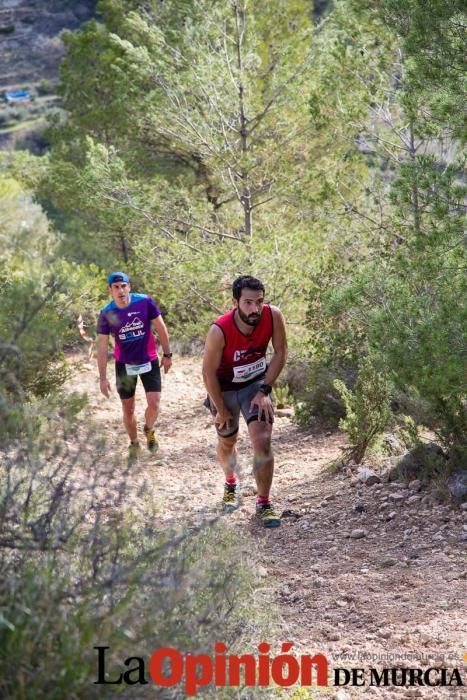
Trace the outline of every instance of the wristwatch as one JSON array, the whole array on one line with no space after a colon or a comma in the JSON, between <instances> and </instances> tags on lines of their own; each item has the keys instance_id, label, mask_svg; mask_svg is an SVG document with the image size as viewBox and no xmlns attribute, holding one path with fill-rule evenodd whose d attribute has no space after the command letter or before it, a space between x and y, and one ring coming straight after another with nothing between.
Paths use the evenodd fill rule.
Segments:
<instances>
[{"instance_id":1,"label":"wristwatch","mask_svg":"<svg viewBox=\"0 0 467 700\"><path fill-rule=\"evenodd\" d=\"M259 387L259 389L258 390L267 396L271 394L273 388L270 384L264 383Z\"/></svg>"},{"instance_id":2,"label":"wristwatch","mask_svg":"<svg viewBox=\"0 0 467 700\"><path fill-rule=\"evenodd\" d=\"M166 353L164 351L163 356L163 357L170 358L172 358L173 353L172 352Z\"/></svg>"}]
</instances>

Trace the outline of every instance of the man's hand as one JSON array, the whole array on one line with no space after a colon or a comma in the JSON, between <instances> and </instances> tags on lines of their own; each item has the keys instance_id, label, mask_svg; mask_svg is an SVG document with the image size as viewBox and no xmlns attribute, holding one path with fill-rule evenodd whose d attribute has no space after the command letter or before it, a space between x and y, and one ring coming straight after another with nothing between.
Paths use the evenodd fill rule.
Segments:
<instances>
[{"instance_id":1,"label":"man's hand","mask_svg":"<svg viewBox=\"0 0 467 700\"><path fill-rule=\"evenodd\" d=\"M107 398L109 398L111 390L111 386L107 378L101 378L100 381L100 390L103 395Z\"/></svg>"},{"instance_id":2,"label":"man's hand","mask_svg":"<svg viewBox=\"0 0 467 700\"><path fill-rule=\"evenodd\" d=\"M265 420L270 423L274 423L274 410L271 398L260 391L258 391L253 398L250 404L250 411L253 411L256 407L258 411L258 420Z\"/></svg>"},{"instance_id":3,"label":"man's hand","mask_svg":"<svg viewBox=\"0 0 467 700\"><path fill-rule=\"evenodd\" d=\"M230 412L224 407L221 411L217 411L217 412L214 418L214 423L220 430L225 429L229 429L233 418Z\"/></svg>"},{"instance_id":4,"label":"man's hand","mask_svg":"<svg viewBox=\"0 0 467 700\"><path fill-rule=\"evenodd\" d=\"M161 361L160 366L163 367L165 375L169 371L172 365L172 358L168 357L167 357L163 355Z\"/></svg>"}]
</instances>

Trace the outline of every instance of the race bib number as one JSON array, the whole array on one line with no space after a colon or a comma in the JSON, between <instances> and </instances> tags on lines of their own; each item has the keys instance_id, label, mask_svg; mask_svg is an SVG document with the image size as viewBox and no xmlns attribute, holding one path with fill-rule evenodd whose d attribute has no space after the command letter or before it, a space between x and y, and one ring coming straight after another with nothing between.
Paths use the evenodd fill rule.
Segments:
<instances>
[{"instance_id":1,"label":"race bib number","mask_svg":"<svg viewBox=\"0 0 467 700\"><path fill-rule=\"evenodd\" d=\"M260 375L266 371L266 358L263 357L253 363L245 365L239 366L233 368L233 375L232 383L239 383L247 381L256 376Z\"/></svg>"},{"instance_id":2,"label":"race bib number","mask_svg":"<svg viewBox=\"0 0 467 700\"><path fill-rule=\"evenodd\" d=\"M146 363L135 365L129 364L125 364L126 371L127 375L131 376L138 375L146 373L150 371L152 366L150 361Z\"/></svg>"}]
</instances>

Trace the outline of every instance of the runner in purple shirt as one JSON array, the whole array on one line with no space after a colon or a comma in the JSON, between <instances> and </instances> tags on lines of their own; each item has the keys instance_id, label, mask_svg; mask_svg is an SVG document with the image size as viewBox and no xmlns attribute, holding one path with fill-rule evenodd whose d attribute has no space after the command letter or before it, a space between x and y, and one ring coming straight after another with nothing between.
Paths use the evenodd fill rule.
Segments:
<instances>
[{"instance_id":1,"label":"runner in purple shirt","mask_svg":"<svg viewBox=\"0 0 467 700\"><path fill-rule=\"evenodd\" d=\"M114 272L108 278L109 292L113 300L100 311L97 325L98 341L97 359L100 379L100 391L108 398L112 389L107 377L107 366L109 335L113 334L115 341L114 353L117 389L122 403L123 422L130 439L129 452L129 461L136 461L140 448L137 435L137 425L135 415L135 391L139 375L145 390L147 403L144 430L149 451L156 454L159 442L154 430L154 426L159 414L161 390L161 365L167 374L172 364L168 332L157 304L149 295L132 293L128 275L123 272ZM156 330L163 352L161 364L159 366L157 346L152 329Z\"/></svg>"}]
</instances>

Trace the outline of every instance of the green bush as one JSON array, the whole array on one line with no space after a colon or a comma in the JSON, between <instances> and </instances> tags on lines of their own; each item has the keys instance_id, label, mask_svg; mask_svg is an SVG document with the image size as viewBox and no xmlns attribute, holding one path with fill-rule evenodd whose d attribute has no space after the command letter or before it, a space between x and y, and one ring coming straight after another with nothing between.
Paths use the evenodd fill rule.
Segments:
<instances>
[{"instance_id":1,"label":"green bush","mask_svg":"<svg viewBox=\"0 0 467 700\"><path fill-rule=\"evenodd\" d=\"M447 463L447 456L439 446L433 443L420 443L406 453L397 464L397 470L399 477L408 482L416 478L432 480L448 474Z\"/></svg>"},{"instance_id":2,"label":"green bush","mask_svg":"<svg viewBox=\"0 0 467 700\"><path fill-rule=\"evenodd\" d=\"M25 119L28 113L26 108L17 106L7 106L3 107L0 113L0 124L4 125L8 125L16 123Z\"/></svg>"},{"instance_id":3,"label":"green bush","mask_svg":"<svg viewBox=\"0 0 467 700\"><path fill-rule=\"evenodd\" d=\"M250 645L274 634L269 605L256 578L251 543L237 537L218 516L193 524L184 512L184 529L160 524L152 484L135 483L135 475L94 431L76 423L87 397L64 392L67 369L63 350L78 340L77 315L95 316L98 268L74 265L57 256L57 238L40 208L10 179L0 179L0 284L4 314L0 323L0 557L0 696L8 700L61 700L65 698L98 699L115 695L115 686L104 687L93 684L97 674L96 646L110 646L109 668L134 654L148 659L155 649L173 645L183 653L212 653L215 642L224 641L232 652L248 653ZM139 697L155 697L151 683L140 690ZM175 688L164 697L181 697L181 688ZM225 697L239 696L236 689L226 691Z\"/></svg>"},{"instance_id":4,"label":"green bush","mask_svg":"<svg viewBox=\"0 0 467 700\"><path fill-rule=\"evenodd\" d=\"M464 445L467 426L464 378L466 374L465 344L466 311L465 254L462 205L465 189L460 182L461 162L441 169L433 157L417 156L413 161L400 164L399 177L393 182L391 195L393 202L391 237L400 230L404 238L396 244L392 241L381 245L370 257L360 260L358 267L344 274L341 267L330 264L326 269L325 284L319 286L319 280L312 280L309 303L310 331L310 354L319 361L328 361L329 357L354 357L359 348L368 347L383 361L397 395L404 396L403 412L437 433L437 439L449 450L453 445ZM417 193L417 207L415 211L413 199L415 189Z\"/></svg>"},{"instance_id":5,"label":"green bush","mask_svg":"<svg viewBox=\"0 0 467 700\"><path fill-rule=\"evenodd\" d=\"M24 443L13 444L2 456L0 472L0 661L2 665L0 696L6 700L61 700L65 697L87 699L113 697L114 687L93 685L97 677L97 653L93 646L109 646L108 667L113 676L128 656L142 656L147 663L152 652L163 646L175 647L182 653L212 653L215 642L224 641L232 653L258 652L250 646L274 635L269 604L256 578L251 544L218 522L208 521L186 532L157 527L157 509L144 483L138 494L138 511L128 505L135 490L132 474L109 457L110 449L89 432L79 444L67 449L65 421L31 441L26 452ZM142 685L138 697L154 697L154 687ZM180 687L163 697L180 697ZM224 696L238 697L236 688Z\"/></svg>"},{"instance_id":6,"label":"green bush","mask_svg":"<svg viewBox=\"0 0 467 700\"><path fill-rule=\"evenodd\" d=\"M41 403L57 410L59 415L68 411L67 402L61 393L68 376L64 353L65 347L78 339L77 316L92 307L94 313L98 291L94 287L95 270L82 268L59 259L56 255L57 245L56 235L51 231L43 211L23 192L12 189L10 180L0 178L0 286L4 311L0 323L0 434L3 441L24 431L26 425L40 427Z\"/></svg>"},{"instance_id":7,"label":"green bush","mask_svg":"<svg viewBox=\"0 0 467 700\"><path fill-rule=\"evenodd\" d=\"M455 471L459 471L466 470L467 460L467 443L465 444L457 444L452 446L449 451L449 468L450 472Z\"/></svg>"},{"instance_id":8,"label":"green bush","mask_svg":"<svg viewBox=\"0 0 467 700\"><path fill-rule=\"evenodd\" d=\"M27 106L21 106L18 105L10 107L10 113L11 121L16 122L20 122L25 120L28 116L29 112Z\"/></svg>"},{"instance_id":9,"label":"green bush","mask_svg":"<svg viewBox=\"0 0 467 700\"><path fill-rule=\"evenodd\" d=\"M55 90L53 83L48 79L44 78L39 81L37 87L37 91L39 95L47 95L54 94Z\"/></svg>"},{"instance_id":10,"label":"green bush","mask_svg":"<svg viewBox=\"0 0 467 700\"><path fill-rule=\"evenodd\" d=\"M340 422L340 426L346 433L351 444L348 453L348 458L354 460L357 464L361 462L367 450L372 447L392 421L392 416L389 405L390 397L390 385L383 370L377 366L375 358L368 354L360 361L357 381L353 392L340 380L335 380L334 385L341 395L345 405L346 415Z\"/></svg>"},{"instance_id":11,"label":"green bush","mask_svg":"<svg viewBox=\"0 0 467 700\"><path fill-rule=\"evenodd\" d=\"M333 430L339 428L339 422L345 415L345 404L334 383L337 378L343 381L349 386L354 386L356 370L350 366L336 366L317 363L311 365L308 376L301 389L296 388L293 395L294 410L294 419L302 429L321 428Z\"/></svg>"}]
</instances>

